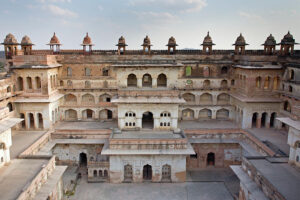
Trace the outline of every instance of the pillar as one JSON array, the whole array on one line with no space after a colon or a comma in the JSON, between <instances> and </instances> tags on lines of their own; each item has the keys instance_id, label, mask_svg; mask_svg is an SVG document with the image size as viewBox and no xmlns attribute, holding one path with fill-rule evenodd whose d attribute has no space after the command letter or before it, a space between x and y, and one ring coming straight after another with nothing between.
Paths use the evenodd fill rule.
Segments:
<instances>
[{"instance_id":1,"label":"pillar","mask_svg":"<svg viewBox=\"0 0 300 200\"><path fill-rule=\"evenodd\" d=\"M142 78L137 78L137 86L138 88L142 88Z\"/></svg>"},{"instance_id":2,"label":"pillar","mask_svg":"<svg viewBox=\"0 0 300 200\"><path fill-rule=\"evenodd\" d=\"M157 88L157 77L152 77L152 88Z\"/></svg>"},{"instance_id":3,"label":"pillar","mask_svg":"<svg viewBox=\"0 0 300 200\"><path fill-rule=\"evenodd\" d=\"M10 152L9 148L5 149L4 150L4 163L6 163L10 161Z\"/></svg>"},{"instance_id":4,"label":"pillar","mask_svg":"<svg viewBox=\"0 0 300 200\"><path fill-rule=\"evenodd\" d=\"M28 129L29 129L30 125L29 113L25 113L24 116L25 124L25 128Z\"/></svg>"},{"instance_id":5,"label":"pillar","mask_svg":"<svg viewBox=\"0 0 300 200\"><path fill-rule=\"evenodd\" d=\"M261 113L258 113L256 123L256 128L261 128Z\"/></svg>"},{"instance_id":6,"label":"pillar","mask_svg":"<svg viewBox=\"0 0 300 200\"><path fill-rule=\"evenodd\" d=\"M195 95L195 102L198 106L200 103L200 95Z\"/></svg>"},{"instance_id":7,"label":"pillar","mask_svg":"<svg viewBox=\"0 0 300 200\"><path fill-rule=\"evenodd\" d=\"M217 111L216 110L212 110L212 119L216 119L216 113Z\"/></svg>"},{"instance_id":8,"label":"pillar","mask_svg":"<svg viewBox=\"0 0 300 200\"><path fill-rule=\"evenodd\" d=\"M178 126L178 118L176 117L172 117L171 120L171 129L173 129L173 130L177 128Z\"/></svg>"},{"instance_id":9,"label":"pillar","mask_svg":"<svg viewBox=\"0 0 300 200\"><path fill-rule=\"evenodd\" d=\"M217 95L212 95L212 99L213 105L216 105L217 103Z\"/></svg>"},{"instance_id":10,"label":"pillar","mask_svg":"<svg viewBox=\"0 0 300 200\"><path fill-rule=\"evenodd\" d=\"M265 126L266 128L270 128L270 116L268 112L266 119Z\"/></svg>"},{"instance_id":11,"label":"pillar","mask_svg":"<svg viewBox=\"0 0 300 200\"><path fill-rule=\"evenodd\" d=\"M37 129L39 127L38 124L39 123L38 118L38 114L37 113L33 113L34 119L34 128Z\"/></svg>"},{"instance_id":12,"label":"pillar","mask_svg":"<svg viewBox=\"0 0 300 200\"><path fill-rule=\"evenodd\" d=\"M142 118L141 117L137 117L136 120L136 127L141 128L142 128Z\"/></svg>"},{"instance_id":13,"label":"pillar","mask_svg":"<svg viewBox=\"0 0 300 200\"><path fill-rule=\"evenodd\" d=\"M194 119L199 119L199 110L194 110Z\"/></svg>"},{"instance_id":14,"label":"pillar","mask_svg":"<svg viewBox=\"0 0 300 200\"><path fill-rule=\"evenodd\" d=\"M161 118L157 117L153 117L154 119L154 127L152 128L157 129L161 128L160 127L160 124L159 119Z\"/></svg>"},{"instance_id":15,"label":"pillar","mask_svg":"<svg viewBox=\"0 0 300 200\"><path fill-rule=\"evenodd\" d=\"M82 110L77 110L76 109L77 113L78 120L82 120Z\"/></svg>"}]
</instances>

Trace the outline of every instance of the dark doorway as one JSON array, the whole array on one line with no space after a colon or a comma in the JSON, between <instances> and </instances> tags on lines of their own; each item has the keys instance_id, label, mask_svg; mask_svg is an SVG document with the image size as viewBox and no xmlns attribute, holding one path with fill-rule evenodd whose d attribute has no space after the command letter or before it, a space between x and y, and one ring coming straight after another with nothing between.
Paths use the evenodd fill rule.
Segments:
<instances>
[{"instance_id":1,"label":"dark doorway","mask_svg":"<svg viewBox=\"0 0 300 200\"><path fill-rule=\"evenodd\" d=\"M252 128L256 128L257 127L256 123L257 125L257 117L258 113L253 113L252 120Z\"/></svg>"},{"instance_id":2,"label":"dark doorway","mask_svg":"<svg viewBox=\"0 0 300 200\"><path fill-rule=\"evenodd\" d=\"M265 127L266 125L266 123L267 113L263 113L262 115L261 122L261 127Z\"/></svg>"},{"instance_id":3,"label":"dark doorway","mask_svg":"<svg viewBox=\"0 0 300 200\"><path fill-rule=\"evenodd\" d=\"M215 164L215 154L211 152L207 154L207 166L214 166Z\"/></svg>"},{"instance_id":4,"label":"dark doorway","mask_svg":"<svg viewBox=\"0 0 300 200\"><path fill-rule=\"evenodd\" d=\"M162 168L162 181L165 182L170 182L171 180L171 166L166 164L167 165L163 165Z\"/></svg>"},{"instance_id":5,"label":"dark doorway","mask_svg":"<svg viewBox=\"0 0 300 200\"><path fill-rule=\"evenodd\" d=\"M20 113L20 118L24 120L21 122L21 127L25 129L26 128L25 119L25 115L22 113Z\"/></svg>"},{"instance_id":6,"label":"dark doorway","mask_svg":"<svg viewBox=\"0 0 300 200\"><path fill-rule=\"evenodd\" d=\"M79 158L79 162L80 166L87 166L87 155L84 153L80 153Z\"/></svg>"},{"instance_id":7,"label":"dark doorway","mask_svg":"<svg viewBox=\"0 0 300 200\"><path fill-rule=\"evenodd\" d=\"M150 112L145 112L144 114L143 112L142 124L142 128L154 129L153 128L153 122L154 122L153 118L153 114Z\"/></svg>"},{"instance_id":8,"label":"dark doorway","mask_svg":"<svg viewBox=\"0 0 300 200\"><path fill-rule=\"evenodd\" d=\"M276 113L272 113L270 119L270 127L274 127L275 123Z\"/></svg>"},{"instance_id":9,"label":"dark doorway","mask_svg":"<svg viewBox=\"0 0 300 200\"><path fill-rule=\"evenodd\" d=\"M152 169L151 165L148 165L148 164L144 166L143 169L143 179L146 180L152 180Z\"/></svg>"},{"instance_id":10,"label":"dark doorway","mask_svg":"<svg viewBox=\"0 0 300 200\"><path fill-rule=\"evenodd\" d=\"M87 115L87 119L92 119L93 117L93 111L89 109L86 110Z\"/></svg>"},{"instance_id":11,"label":"dark doorway","mask_svg":"<svg viewBox=\"0 0 300 200\"><path fill-rule=\"evenodd\" d=\"M124 182L132 182L133 178L133 173L132 166L128 164L124 166Z\"/></svg>"},{"instance_id":12,"label":"dark doorway","mask_svg":"<svg viewBox=\"0 0 300 200\"><path fill-rule=\"evenodd\" d=\"M112 119L112 115L113 117L112 111L108 110L107 111L107 119Z\"/></svg>"}]
</instances>

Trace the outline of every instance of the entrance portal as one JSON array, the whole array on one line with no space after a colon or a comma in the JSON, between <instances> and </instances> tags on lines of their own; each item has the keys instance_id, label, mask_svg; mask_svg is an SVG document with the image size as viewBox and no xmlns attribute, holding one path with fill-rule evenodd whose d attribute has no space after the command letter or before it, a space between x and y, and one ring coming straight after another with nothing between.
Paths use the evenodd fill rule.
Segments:
<instances>
[{"instance_id":1,"label":"entrance portal","mask_svg":"<svg viewBox=\"0 0 300 200\"><path fill-rule=\"evenodd\" d=\"M142 128L154 129L153 128L153 124L154 120L153 119L153 114L150 112L146 112L143 114L142 123Z\"/></svg>"},{"instance_id":2,"label":"entrance portal","mask_svg":"<svg viewBox=\"0 0 300 200\"><path fill-rule=\"evenodd\" d=\"M146 164L143 168L143 179L146 180L152 180L152 166L147 164L147 166Z\"/></svg>"},{"instance_id":3,"label":"entrance portal","mask_svg":"<svg viewBox=\"0 0 300 200\"><path fill-rule=\"evenodd\" d=\"M87 166L87 157L85 153L80 153L79 158L79 165L82 166Z\"/></svg>"},{"instance_id":4,"label":"entrance portal","mask_svg":"<svg viewBox=\"0 0 300 200\"><path fill-rule=\"evenodd\" d=\"M211 152L207 154L207 166L214 166L215 164L215 154Z\"/></svg>"}]
</instances>

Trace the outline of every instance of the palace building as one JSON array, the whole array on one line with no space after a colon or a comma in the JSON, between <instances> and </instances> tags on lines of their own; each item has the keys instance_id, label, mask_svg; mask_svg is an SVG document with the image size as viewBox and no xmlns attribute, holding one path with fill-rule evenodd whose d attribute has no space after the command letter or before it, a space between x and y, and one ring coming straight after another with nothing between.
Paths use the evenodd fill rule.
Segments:
<instances>
[{"instance_id":1,"label":"palace building","mask_svg":"<svg viewBox=\"0 0 300 200\"><path fill-rule=\"evenodd\" d=\"M220 168L232 168L240 180L240 193L236 195L240 199L291 199L288 192L276 185L264 170L262 162L276 173L279 163L287 165L283 168L300 168L300 51L293 49L297 43L289 31L278 44L271 33L262 45L262 49L254 50L247 50L248 44L241 33L233 44L234 50L216 50L209 31L204 39L197 41L202 48L185 50L180 49L175 38L170 36L165 50L155 50L148 35L141 43L141 50L131 50L122 35L119 39L114 50L96 50L89 34L84 37L79 50L62 49L58 34L54 33L48 44L50 49L36 50L29 36L24 36L20 43L12 34L8 34L2 43L5 51L5 73L1 74L0 131L0 167L10 163L11 131L29 132L42 131L46 133L18 157L23 162L29 159L42 160L48 165L48 175L40 186L31 185L35 190L28 188L26 195L18 199L38 198L43 199L62 199L61 178L66 166L78 166L78 174L86 178L88 182L132 183L149 182L186 182L187 171L211 167ZM291 146L288 155L278 151L254 133L261 130L285 132L289 140L281 142ZM52 175L56 180L52 190L42 197L43 185L48 185ZM300 172L293 179L294 183L300 183ZM293 190L294 195L300 194Z\"/></svg>"}]
</instances>

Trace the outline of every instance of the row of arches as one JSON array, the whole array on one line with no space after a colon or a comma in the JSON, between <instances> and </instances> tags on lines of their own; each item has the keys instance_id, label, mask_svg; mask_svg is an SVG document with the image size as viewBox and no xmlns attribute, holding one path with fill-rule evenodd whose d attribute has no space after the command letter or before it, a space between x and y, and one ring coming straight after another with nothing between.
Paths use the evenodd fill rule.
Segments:
<instances>
[{"instance_id":1,"label":"row of arches","mask_svg":"<svg viewBox=\"0 0 300 200\"><path fill-rule=\"evenodd\" d=\"M104 178L104 179L108 178L108 170L104 169L106 170L100 170L102 169L98 170L93 170L93 177L95 178L99 177L97 178Z\"/></svg>"},{"instance_id":2,"label":"row of arches","mask_svg":"<svg viewBox=\"0 0 300 200\"><path fill-rule=\"evenodd\" d=\"M81 112L82 119L91 120L93 120L99 118L100 120L111 119L113 118L113 113L112 111L108 109L104 109L100 111L99 112L99 117L96 117L96 112L94 110L90 109L86 109ZM65 120L72 121L74 121L78 120L78 112L76 110L72 109L67 109L69 110L65 110Z\"/></svg>"},{"instance_id":3,"label":"row of arches","mask_svg":"<svg viewBox=\"0 0 300 200\"><path fill-rule=\"evenodd\" d=\"M213 119L212 110L208 109L209 108L205 108L201 110L200 109L197 120L198 119L202 120L206 120ZM191 120L196 119L195 112L195 111L189 108L185 108L187 109L182 110L182 120ZM229 110L224 108L222 108L216 111L216 119L224 120L229 119Z\"/></svg>"},{"instance_id":4,"label":"row of arches","mask_svg":"<svg viewBox=\"0 0 300 200\"><path fill-rule=\"evenodd\" d=\"M204 93L199 96L199 102L196 102L196 95L195 95L192 93L184 93L182 96L187 103L196 104L213 104L213 95L209 93ZM230 96L226 93L222 93L218 95L216 100L217 104L228 104L230 100Z\"/></svg>"},{"instance_id":5,"label":"row of arches","mask_svg":"<svg viewBox=\"0 0 300 200\"><path fill-rule=\"evenodd\" d=\"M42 113L20 113L20 118L23 119L24 119L21 123L21 128L24 129L42 129L44 128L43 117Z\"/></svg>"},{"instance_id":6,"label":"row of arches","mask_svg":"<svg viewBox=\"0 0 300 200\"><path fill-rule=\"evenodd\" d=\"M261 89L268 90L272 89L274 90L278 90L279 88L280 82L280 78L278 76L273 78L273 84L271 78L272 77L268 76L263 78L259 76L260 77L256 77L256 88Z\"/></svg>"},{"instance_id":7,"label":"row of arches","mask_svg":"<svg viewBox=\"0 0 300 200\"><path fill-rule=\"evenodd\" d=\"M212 75L212 73L210 67L206 66L207 67L199 67L195 66L195 67L190 66L186 66L185 69L185 76L188 77L211 77ZM218 75L224 76L228 74L229 68L230 67L224 66L222 67L221 67L218 74L215 75L218 76L220 76Z\"/></svg>"},{"instance_id":8,"label":"row of arches","mask_svg":"<svg viewBox=\"0 0 300 200\"><path fill-rule=\"evenodd\" d=\"M92 75L91 70L90 68L86 67L84 69L84 76L90 76ZM102 68L102 76L109 76L109 70L105 68ZM67 67L67 76L72 76L72 69L71 67Z\"/></svg>"},{"instance_id":9,"label":"row of arches","mask_svg":"<svg viewBox=\"0 0 300 200\"><path fill-rule=\"evenodd\" d=\"M151 87L153 86L153 82L152 77L151 75L147 73L148 74L144 74L142 78L142 87ZM132 73L133 74L129 74L127 78L127 86L130 87L136 87L138 86L138 82L137 77L136 75ZM162 73L158 75L157 79L156 86L161 87L167 87L167 76L164 74Z\"/></svg>"},{"instance_id":10,"label":"row of arches","mask_svg":"<svg viewBox=\"0 0 300 200\"><path fill-rule=\"evenodd\" d=\"M162 166L161 171L161 181L164 182L171 182L171 165L166 164ZM128 164L124 166L124 182L132 182L133 180L133 169L132 165ZM148 164L143 166L143 174L142 174L144 182L145 181L150 181L152 180L153 170L151 165Z\"/></svg>"},{"instance_id":11,"label":"row of arches","mask_svg":"<svg viewBox=\"0 0 300 200\"><path fill-rule=\"evenodd\" d=\"M18 77L17 80L17 89L18 91L31 90L40 90L42 86L41 83L41 78L38 76L37 76L33 78L28 76L24 81L23 77ZM51 85L52 83L52 78L51 80Z\"/></svg>"},{"instance_id":12,"label":"row of arches","mask_svg":"<svg viewBox=\"0 0 300 200\"><path fill-rule=\"evenodd\" d=\"M252 114L252 128L262 128L266 127L267 128L271 127L275 127L275 121L277 114L278 113L274 112L270 114L266 112L260 113L255 112L255 113Z\"/></svg>"},{"instance_id":13,"label":"row of arches","mask_svg":"<svg viewBox=\"0 0 300 200\"><path fill-rule=\"evenodd\" d=\"M95 98L95 96L91 94L87 93L87 94L82 95L81 99L81 103L84 104L94 104L96 103ZM76 104L78 103L77 96L76 96L73 94L68 94L66 95L65 96L65 102L68 104ZM111 95L105 93L105 94L100 95L98 98L99 102L111 102Z\"/></svg>"},{"instance_id":14,"label":"row of arches","mask_svg":"<svg viewBox=\"0 0 300 200\"><path fill-rule=\"evenodd\" d=\"M58 87L56 86L60 85L58 83L58 79L57 74L55 75L50 75L50 81L51 89L54 89Z\"/></svg>"}]
</instances>

